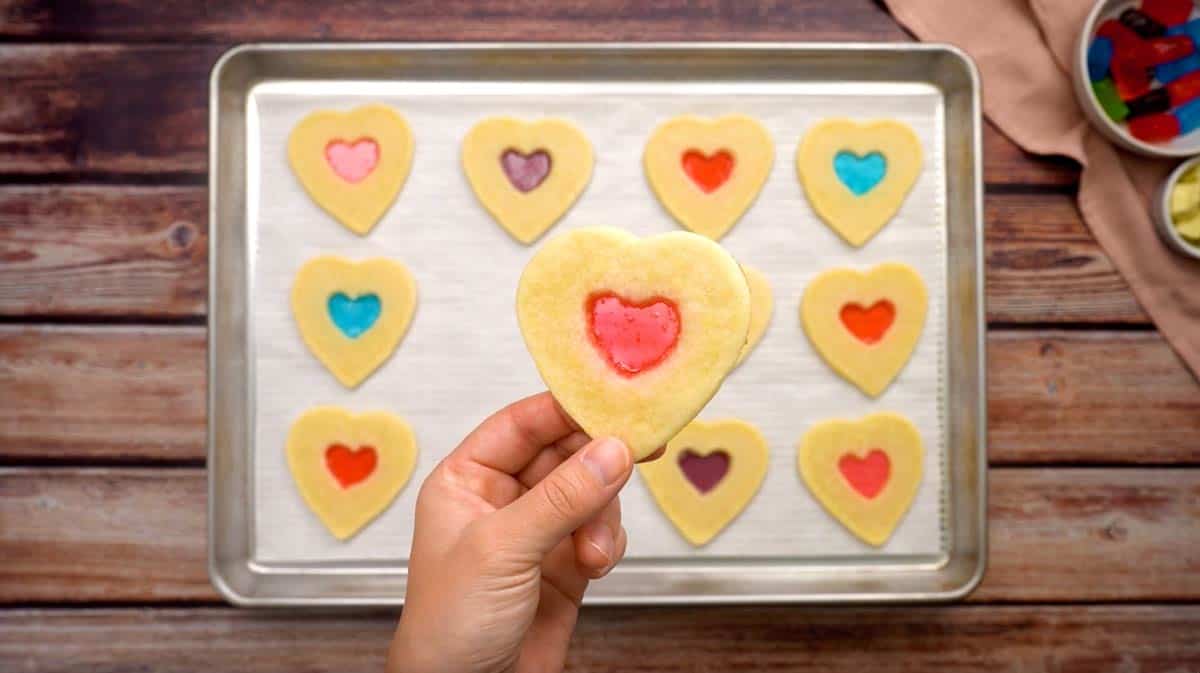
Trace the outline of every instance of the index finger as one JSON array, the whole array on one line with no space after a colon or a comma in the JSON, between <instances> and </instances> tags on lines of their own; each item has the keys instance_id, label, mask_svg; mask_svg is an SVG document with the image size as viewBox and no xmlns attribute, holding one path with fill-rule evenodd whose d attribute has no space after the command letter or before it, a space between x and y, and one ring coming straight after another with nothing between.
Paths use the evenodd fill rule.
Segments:
<instances>
[{"instance_id":1,"label":"index finger","mask_svg":"<svg viewBox=\"0 0 1200 673\"><path fill-rule=\"evenodd\" d=\"M463 440L449 457L469 460L508 474L517 474L545 447L579 430L579 426L565 413L548 391L515 402L497 412L485 420Z\"/></svg>"}]
</instances>

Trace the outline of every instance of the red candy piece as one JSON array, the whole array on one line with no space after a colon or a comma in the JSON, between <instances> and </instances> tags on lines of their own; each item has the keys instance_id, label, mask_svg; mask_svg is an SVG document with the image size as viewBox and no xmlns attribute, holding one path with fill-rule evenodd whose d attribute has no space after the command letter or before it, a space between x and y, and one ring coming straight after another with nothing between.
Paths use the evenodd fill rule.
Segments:
<instances>
[{"instance_id":1,"label":"red candy piece","mask_svg":"<svg viewBox=\"0 0 1200 673\"><path fill-rule=\"evenodd\" d=\"M1160 142L1169 140L1180 134L1181 128L1178 119L1170 113L1161 113L1129 119L1129 132L1136 138L1148 142Z\"/></svg>"},{"instance_id":2,"label":"red candy piece","mask_svg":"<svg viewBox=\"0 0 1200 673\"><path fill-rule=\"evenodd\" d=\"M1176 60L1189 55L1194 52L1194 44L1189 36L1170 36L1168 37L1155 38L1145 42L1147 47L1145 51L1146 57L1152 59L1145 65L1156 65Z\"/></svg>"},{"instance_id":3,"label":"red candy piece","mask_svg":"<svg viewBox=\"0 0 1200 673\"><path fill-rule=\"evenodd\" d=\"M1196 71L1182 76L1166 85L1170 100L1172 106L1178 106L1200 96L1200 71Z\"/></svg>"},{"instance_id":4,"label":"red candy piece","mask_svg":"<svg viewBox=\"0 0 1200 673\"><path fill-rule=\"evenodd\" d=\"M375 470L377 463L377 457L376 450L369 446L361 446L358 450L353 450L341 443L330 445L326 450L325 455L326 465L342 488L348 488L364 480Z\"/></svg>"},{"instance_id":5,"label":"red candy piece","mask_svg":"<svg viewBox=\"0 0 1200 673\"><path fill-rule=\"evenodd\" d=\"M1156 50L1144 39L1128 27L1118 21L1110 19L1102 23L1097 31L1097 36L1109 38L1112 42L1114 51L1113 62L1114 67L1119 63L1137 64L1148 67L1154 63L1157 57Z\"/></svg>"},{"instance_id":6,"label":"red candy piece","mask_svg":"<svg viewBox=\"0 0 1200 673\"><path fill-rule=\"evenodd\" d=\"M666 359L676 345L680 330L680 317L675 304L667 299L655 298L639 303L630 302L612 292L594 295L590 298L586 307L592 341L614 368L622 375L631 377L654 367Z\"/></svg>"},{"instance_id":7,"label":"red candy piece","mask_svg":"<svg viewBox=\"0 0 1200 673\"><path fill-rule=\"evenodd\" d=\"M1147 68L1135 62L1114 60L1111 67L1111 73L1118 95L1125 101L1130 101L1143 95L1150 90L1151 82L1150 74Z\"/></svg>"},{"instance_id":8,"label":"red candy piece","mask_svg":"<svg viewBox=\"0 0 1200 673\"><path fill-rule=\"evenodd\" d=\"M1142 12L1164 25L1170 27L1187 21L1193 6L1193 0L1143 0L1141 7Z\"/></svg>"},{"instance_id":9,"label":"red candy piece","mask_svg":"<svg viewBox=\"0 0 1200 673\"><path fill-rule=\"evenodd\" d=\"M1125 25L1114 19L1110 19L1101 23L1097 30L1097 36L1109 38L1113 43L1115 52L1136 49L1144 42L1138 34Z\"/></svg>"},{"instance_id":10,"label":"red candy piece","mask_svg":"<svg viewBox=\"0 0 1200 673\"><path fill-rule=\"evenodd\" d=\"M872 449L865 458L859 458L852 454L845 454L838 460L838 469L853 489L867 499L873 499L882 491L890 476L890 461L886 453L879 449Z\"/></svg>"}]
</instances>

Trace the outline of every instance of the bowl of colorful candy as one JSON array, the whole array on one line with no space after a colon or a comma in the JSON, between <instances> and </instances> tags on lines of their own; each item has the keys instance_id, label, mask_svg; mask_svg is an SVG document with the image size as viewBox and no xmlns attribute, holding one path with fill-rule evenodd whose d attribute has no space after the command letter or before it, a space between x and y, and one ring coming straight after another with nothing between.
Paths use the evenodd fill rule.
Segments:
<instances>
[{"instance_id":1,"label":"bowl of colorful candy","mask_svg":"<svg viewBox=\"0 0 1200 673\"><path fill-rule=\"evenodd\" d=\"M1185 255L1200 260L1200 157L1195 157L1182 163L1171 173L1162 186L1155 203L1154 216L1159 234L1169 247Z\"/></svg>"},{"instance_id":2,"label":"bowl of colorful candy","mask_svg":"<svg viewBox=\"0 0 1200 673\"><path fill-rule=\"evenodd\" d=\"M1182 157L1200 153L1200 14L1193 0L1100 0L1091 11L1080 35L1074 81L1077 95L1086 114L1097 128L1118 145L1144 155L1160 157Z\"/></svg>"}]
</instances>

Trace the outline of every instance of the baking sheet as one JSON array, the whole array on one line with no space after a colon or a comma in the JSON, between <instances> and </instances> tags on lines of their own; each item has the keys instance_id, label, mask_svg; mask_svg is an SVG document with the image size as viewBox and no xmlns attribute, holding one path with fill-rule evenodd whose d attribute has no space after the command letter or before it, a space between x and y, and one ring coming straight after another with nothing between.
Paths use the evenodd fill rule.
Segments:
<instances>
[{"instance_id":1,"label":"baking sheet","mask_svg":"<svg viewBox=\"0 0 1200 673\"><path fill-rule=\"evenodd\" d=\"M699 557L829 559L862 556L892 558L935 557L945 552L943 499L946 186L941 92L935 86L912 83L774 83L703 85L648 86L629 84L373 82L367 97L361 82L273 82L256 87L247 111L248 137L260 150L250 154L247 214L252 235L253 491L253 560L264 564L351 561L402 563L410 547L412 513L418 485L428 471L479 421L508 402L543 388L518 332L512 300L520 270L537 248L516 243L480 208L459 166L460 138L486 115L561 116L580 126L597 150L592 182L570 212L541 240L578 226L617 225L643 236L678 228L645 184L640 157L646 139L657 124L677 114L751 114L765 125L776 143L775 165L756 203L721 242L741 261L764 271L773 284L776 313L758 349L731 375L700 418L738 417L759 427L771 447L770 468L761 490L739 518L704 548L693 549L664 517L637 476L621 495L631 560L652 561ZM329 403L356 411L384 409L405 417L415 430L421 455L411 481L389 509L348 543L335 540L303 504L288 472L282 448L289 426L306 408ZM798 308L803 288L816 273L835 266L865 268L883 261L902 261L917 268L931 293L926 328L908 366L879 400L871 400L831 371L812 349L799 323ZM879 551L860 542L826 514L799 479L795 467L795 444L812 423L835 417L857 418L880 409L903 413L917 425L926 446L925 475L913 506L888 543ZM288 295L294 274L305 261L320 254L391 257L407 265L418 280L418 308L412 327L393 357L355 391L345 390L304 347L290 314ZM397 202L367 238L360 238L339 225L307 197L286 163L285 139L300 118L317 109L347 109L368 102L388 102L406 116L417 142L413 171ZM860 250L847 245L812 213L795 175L794 151L805 130L819 119L842 116L859 119L893 118L911 125L924 147L924 169L898 215Z\"/></svg>"}]
</instances>

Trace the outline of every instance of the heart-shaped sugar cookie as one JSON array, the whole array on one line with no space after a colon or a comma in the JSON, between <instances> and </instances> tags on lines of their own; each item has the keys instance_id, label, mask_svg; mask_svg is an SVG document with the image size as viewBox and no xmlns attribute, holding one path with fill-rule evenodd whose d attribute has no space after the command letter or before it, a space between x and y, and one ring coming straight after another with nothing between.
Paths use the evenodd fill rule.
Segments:
<instances>
[{"instance_id":1,"label":"heart-shaped sugar cookie","mask_svg":"<svg viewBox=\"0 0 1200 673\"><path fill-rule=\"evenodd\" d=\"M734 365L746 341L750 319L750 293L744 276L736 261L720 246L693 233L675 232L642 239L614 228L583 228L552 238L531 258L520 279L517 294L517 314L523 337L543 380L565 410L592 436L617 436L640 458L656 451L688 423L711 398Z\"/></svg>"},{"instance_id":2,"label":"heart-shaped sugar cookie","mask_svg":"<svg viewBox=\"0 0 1200 673\"><path fill-rule=\"evenodd\" d=\"M921 481L924 450L918 430L905 417L892 413L875 413L858 421L832 420L816 424L804 436L798 448L798 466L801 477L815 497L829 513L855 535L871 545L880 546L889 538L915 498Z\"/></svg>"},{"instance_id":3,"label":"heart-shaped sugar cookie","mask_svg":"<svg viewBox=\"0 0 1200 673\"><path fill-rule=\"evenodd\" d=\"M468 132L462 143L462 166L476 196L487 211L516 240L527 244L537 239L567 211L584 191L590 179L594 162L592 147L581 131L564 120L548 119L527 123L504 116L482 120Z\"/></svg>"},{"instance_id":4,"label":"heart-shaped sugar cookie","mask_svg":"<svg viewBox=\"0 0 1200 673\"><path fill-rule=\"evenodd\" d=\"M756 268L743 264L742 268L751 294L751 315L747 341L739 356L737 364L741 364L757 345L764 335L773 313L773 302L772 289L769 281L763 273Z\"/></svg>"},{"instance_id":5,"label":"heart-shaped sugar cookie","mask_svg":"<svg viewBox=\"0 0 1200 673\"><path fill-rule=\"evenodd\" d=\"M820 274L808 284L801 302L801 319L809 339L823 359L837 372L872 397L879 396L904 367L916 346L924 325L928 302L925 286L918 273L906 264L884 263L864 273L849 269L833 269Z\"/></svg>"},{"instance_id":6,"label":"heart-shaped sugar cookie","mask_svg":"<svg viewBox=\"0 0 1200 673\"><path fill-rule=\"evenodd\" d=\"M354 388L390 356L408 329L416 307L416 283L410 272L398 262L380 258L354 262L333 256L321 256L305 263L294 280L291 293L291 308L302 338L310 350L345 387Z\"/></svg>"},{"instance_id":7,"label":"heart-shaped sugar cookie","mask_svg":"<svg viewBox=\"0 0 1200 673\"><path fill-rule=\"evenodd\" d=\"M730 419L710 422L693 421L668 443L664 455L657 460L638 465L639 472L657 503L669 519L691 544L698 546L706 544L731 522L748 504L760 487L766 475L769 453L766 440L754 426L743 421Z\"/></svg>"},{"instance_id":8,"label":"heart-shaped sugar cookie","mask_svg":"<svg viewBox=\"0 0 1200 673\"><path fill-rule=\"evenodd\" d=\"M715 240L724 236L754 201L763 186L773 164L774 147L767 131L756 120L740 115L731 115L712 120L684 115L667 121L654 130L645 148L643 162L649 184L665 208L685 228Z\"/></svg>"},{"instance_id":9,"label":"heart-shaped sugar cookie","mask_svg":"<svg viewBox=\"0 0 1200 673\"><path fill-rule=\"evenodd\" d=\"M389 106L372 104L347 112L319 111L309 114L293 129L288 141L288 157L294 173L312 199L322 208L353 232L365 236L394 202L410 172L414 147L413 135L405 119Z\"/></svg>"},{"instance_id":10,"label":"heart-shaped sugar cookie","mask_svg":"<svg viewBox=\"0 0 1200 673\"><path fill-rule=\"evenodd\" d=\"M307 411L293 423L286 441L287 463L303 500L337 539L344 540L352 536L389 506L409 479L415 466L417 449L413 433L408 424L395 415L379 412L354 415L336 407L319 407Z\"/></svg>"},{"instance_id":11,"label":"heart-shaped sugar cookie","mask_svg":"<svg viewBox=\"0 0 1200 673\"><path fill-rule=\"evenodd\" d=\"M897 121L879 121L861 124L845 119L829 119L816 124L806 133L797 150L796 168L807 198L818 215L847 242L854 246L861 246L881 229L897 212L918 177L923 161L920 141L910 127Z\"/></svg>"}]
</instances>

